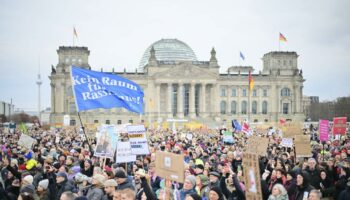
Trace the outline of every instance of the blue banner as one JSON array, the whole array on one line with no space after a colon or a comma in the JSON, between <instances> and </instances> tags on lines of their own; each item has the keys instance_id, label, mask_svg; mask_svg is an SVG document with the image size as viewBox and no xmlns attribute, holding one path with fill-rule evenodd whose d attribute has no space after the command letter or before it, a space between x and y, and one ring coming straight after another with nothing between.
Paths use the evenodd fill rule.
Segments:
<instances>
[{"instance_id":1,"label":"blue banner","mask_svg":"<svg viewBox=\"0 0 350 200\"><path fill-rule=\"evenodd\" d=\"M93 71L73 66L71 68L71 75L73 90L76 102L78 112L86 110L96 109L101 108L109 109L115 107L122 107L130 111L138 113L143 114L143 99L144 95L143 91L141 87L135 83L127 79L114 74L105 73Z\"/></svg>"}]
</instances>

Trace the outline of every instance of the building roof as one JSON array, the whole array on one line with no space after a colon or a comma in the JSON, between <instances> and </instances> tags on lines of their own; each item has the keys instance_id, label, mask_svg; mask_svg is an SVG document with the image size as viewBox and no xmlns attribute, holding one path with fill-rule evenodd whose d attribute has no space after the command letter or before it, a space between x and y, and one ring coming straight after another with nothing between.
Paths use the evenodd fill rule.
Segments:
<instances>
[{"instance_id":1,"label":"building roof","mask_svg":"<svg viewBox=\"0 0 350 200\"><path fill-rule=\"evenodd\" d=\"M148 47L145 51L141 59L139 67L142 68L147 64L150 56L150 51L152 47L152 45L155 50L155 55L157 60L160 61L197 61L197 58L193 50L185 43L177 39L162 39L160 40L155 42Z\"/></svg>"}]
</instances>

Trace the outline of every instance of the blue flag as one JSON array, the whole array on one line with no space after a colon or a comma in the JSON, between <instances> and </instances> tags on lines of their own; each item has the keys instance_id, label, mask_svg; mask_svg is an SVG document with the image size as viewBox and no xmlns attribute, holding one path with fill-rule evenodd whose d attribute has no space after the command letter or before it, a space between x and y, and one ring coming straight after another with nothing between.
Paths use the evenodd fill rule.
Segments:
<instances>
[{"instance_id":1,"label":"blue flag","mask_svg":"<svg viewBox=\"0 0 350 200\"><path fill-rule=\"evenodd\" d=\"M240 56L242 60L245 60L245 57L242 52L240 52Z\"/></svg>"},{"instance_id":2,"label":"blue flag","mask_svg":"<svg viewBox=\"0 0 350 200\"><path fill-rule=\"evenodd\" d=\"M236 120L232 120L232 128L236 130L234 131L241 131L242 129L242 128L238 121Z\"/></svg>"},{"instance_id":3,"label":"blue flag","mask_svg":"<svg viewBox=\"0 0 350 200\"><path fill-rule=\"evenodd\" d=\"M109 109L115 107L122 107L130 111L138 113L143 114L143 99L144 95L143 91L141 87L135 83L125 78L112 74L93 71L80 68L73 66L71 68L71 75L73 90L76 102L78 112L86 110L96 109L101 108Z\"/></svg>"}]
</instances>

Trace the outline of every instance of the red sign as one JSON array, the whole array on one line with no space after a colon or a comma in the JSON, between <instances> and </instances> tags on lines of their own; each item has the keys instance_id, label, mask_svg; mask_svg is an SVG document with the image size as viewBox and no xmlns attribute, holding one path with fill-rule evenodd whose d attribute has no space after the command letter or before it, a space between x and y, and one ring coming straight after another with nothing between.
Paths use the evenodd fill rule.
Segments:
<instances>
[{"instance_id":1,"label":"red sign","mask_svg":"<svg viewBox=\"0 0 350 200\"><path fill-rule=\"evenodd\" d=\"M347 117L338 117L333 119L333 134L335 135L339 134L343 135L346 133L346 129L347 123L346 125L347 119Z\"/></svg>"}]
</instances>

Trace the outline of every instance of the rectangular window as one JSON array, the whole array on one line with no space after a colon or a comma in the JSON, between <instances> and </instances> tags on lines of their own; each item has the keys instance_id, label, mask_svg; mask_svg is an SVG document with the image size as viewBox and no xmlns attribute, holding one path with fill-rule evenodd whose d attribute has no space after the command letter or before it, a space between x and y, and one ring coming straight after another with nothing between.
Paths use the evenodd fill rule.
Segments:
<instances>
[{"instance_id":1,"label":"rectangular window","mask_svg":"<svg viewBox=\"0 0 350 200\"><path fill-rule=\"evenodd\" d=\"M255 97L257 96L257 90L255 89L254 88L252 96Z\"/></svg>"},{"instance_id":2,"label":"rectangular window","mask_svg":"<svg viewBox=\"0 0 350 200\"><path fill-rule=\"evenodd\" d=\"M288 114L289 112L289 104L287 103L283 103L283 114Z\"/></svg>"},{"instance_id":3,"label":"rectangular window","mask_svg":"<svg viewBox=\"0 0 350 200\"><path fill-rule=\"evenodd\" d=\"M225 88L221 88L221 97L225 97L226 95L226 89Z\"/></svg>"},{"instance_id":4,"label":"rectangular window","mask_svg":"<svg viewBox=\"0 0 350 200\"><path fill-rule=\"evenodd\" d=\"M236 89L232 89L232 93L231 96L233 97L237 96L236 91Z\"/></svg>"},{"instance_id":5,"label":"rectangular window","mask_svg":"<svg viewBox=\"0 0 350 200\"><path fill-rule=\"evenodd\" d=\"M129 123L132 124L133 124L133 120L129 120Z\"/></svg>"},{"instance_id":6,"label":"rectangular window","mask_svg":"<svg viewBox=\"0 0 350 200\"><path fill-rule=\"evenodd\" d=\"M117 122L118 126L120 124L122 124L122 122L123 121L119 120Z\"/></svg>"},{"instance_id":7,"label":"rectangular window","mask_svg":"<svg viewBox=\"0 0 350 200\"><path fill-rule=\"evenodd\" d=\"M264 89L263 92L263 96L266 97L267 97L267 89Z\"/></svg>"},{"instance_id":8,"label":"rectangular window","mask_svg":"<svg viewBox=\"0 0 350 200\"><path fill-rule=\"evenodd\" d=\"M97 124L100 122L98 120L94 120L94 123Z\"/></svg>"},{"instance_id":9,"label":"rectangular window","mask_svg":"<svg viewBox=\"0 0 350 200\"><path fill-rule=\"evenodd\" d=\"M247 96L247 91L248 90L244 89L242 91L242 96L245 97Z\"/></svg>"},{"instance_id":10,"label":"rectangular window","mask_svg":"<svg viewBox=\"0 0 350 200\"><path fill-rule=\"evenodd\" d=\"M106 124L110 124L110 120L106 120Z\"/></svg>"}]
</instances>

